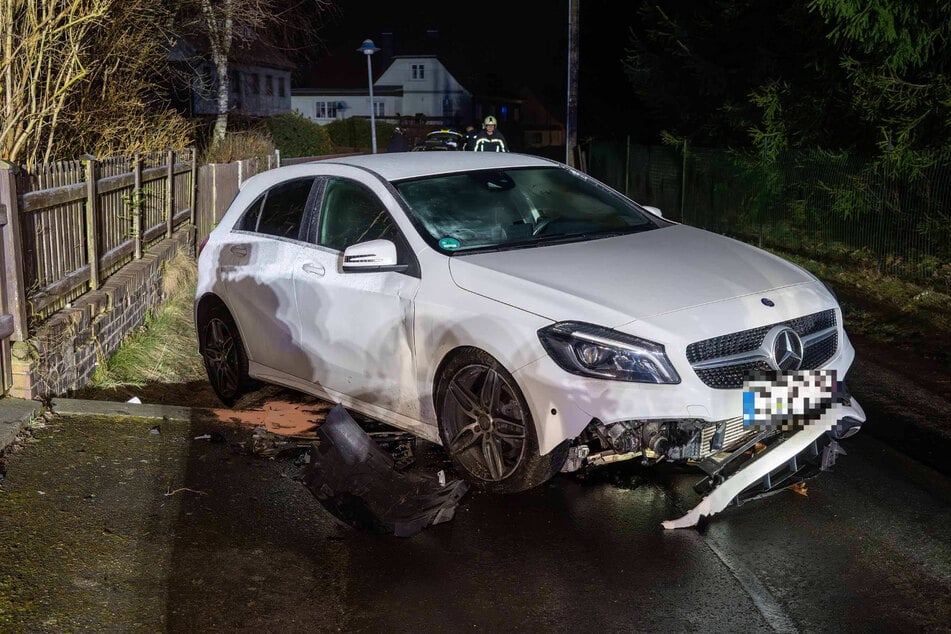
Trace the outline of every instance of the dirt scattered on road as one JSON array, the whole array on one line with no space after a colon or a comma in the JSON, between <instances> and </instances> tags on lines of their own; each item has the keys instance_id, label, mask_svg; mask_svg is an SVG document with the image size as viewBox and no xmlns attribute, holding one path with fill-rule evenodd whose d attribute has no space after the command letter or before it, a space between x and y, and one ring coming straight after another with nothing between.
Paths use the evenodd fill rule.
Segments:
<instances>
[{"instance_id":1,"label":"dirt scattered on road","mask_svg":"<svg viewBox=\"0 0 951 634\"><path fill-rule=\"evenodd\" d=\"M283 436L303 437L316 436L316 431L333 404L314 399L306 399L296 402L289 399L276 399L267 401L260 407L248 409L217 409L211 410L220 422L234 423L251 428L263 427L266 431Z\"/></svg>"}]
</instances>

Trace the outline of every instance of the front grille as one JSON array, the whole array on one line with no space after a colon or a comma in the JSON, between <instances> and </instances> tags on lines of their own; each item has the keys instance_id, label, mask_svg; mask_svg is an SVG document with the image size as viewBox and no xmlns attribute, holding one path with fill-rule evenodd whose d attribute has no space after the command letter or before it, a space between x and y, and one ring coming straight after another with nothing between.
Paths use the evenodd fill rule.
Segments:
<instances>
[{"instance_id":1,"label":"front grille","mask_svg":"<svg viewBox=\"0 0 951 634\"><path fill-rule=\"evenodd\" d=\"M686 355L691 364L733 355L756 351L761 345L767 333L776 325L785 325L790 327L802 337L836 326L835 311L831 309L794 319L712 338L690 344L687 348ZM769 370L768 364L764 361L748 361L716 368L693 368L699 377L707 386L719 389L740 388L751 371ZM817 369L831 359L837 350L838 339L837 333L804 347L803 360L800 369Z\"/></svg>"}]
</instances>

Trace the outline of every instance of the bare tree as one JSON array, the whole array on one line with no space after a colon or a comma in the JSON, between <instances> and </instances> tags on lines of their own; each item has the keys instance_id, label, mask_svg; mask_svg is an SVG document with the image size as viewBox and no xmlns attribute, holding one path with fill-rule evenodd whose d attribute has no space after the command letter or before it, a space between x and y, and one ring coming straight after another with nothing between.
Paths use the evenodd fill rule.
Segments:
<instances>
[{"instance_id":1,"label":"bare tree","mask_svg":"<svg viewBox=\"0 0 951 634\"><path fill-rule=\"evenodd\" d=\"M73 96L90 72L85 59L89 36L105 18L111 0L1 0L2 8L3 52L0 61L3 77L3 118L0 122L0 153L9 161L16 162L24 156L35 158L49 150L49 139L54 136L69 99Z\"/></svg>"},{"instance_id":2,"label":"bare tree","mask_svg":"<svg viewBox=\"0 0 951 634\"><path fill-rule=\"evenodd\" d=\"M191 125L162 102L155 79L164 75L169 37L164 29L170 14L155 0L0 0L0 30L3 39L0 66L3 116L0 125L0 156L14 163L29 164L91 152L101 154L156 149L190 143Z\"/></svg>"},{"instance_id":3,"label":"bare tree","mask_svg":"<svg viewBox=\"0 0 951 634\"><path fill-rule=\"evenodd\" d=\"M232 51L238 42L260 38L266 32L275 34L283 40L269 43L287 47L290 40L312 30L318 18L333 7L333 0L189 0L193 3L189 12L188 2L183 3L185 32L198 30L207 40L212 61L215 67L215 97L217 113L212 142L216 145L223 141L228 127L230 84L229 68Z\"/></svg>"}]
</instances>

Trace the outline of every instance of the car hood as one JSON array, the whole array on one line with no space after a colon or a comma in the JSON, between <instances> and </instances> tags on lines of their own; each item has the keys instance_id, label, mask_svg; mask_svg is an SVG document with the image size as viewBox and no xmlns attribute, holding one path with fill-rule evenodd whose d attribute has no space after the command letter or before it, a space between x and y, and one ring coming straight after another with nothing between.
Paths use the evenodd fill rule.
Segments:
<instances>
[{"instance_id":1,"label":"car hood","mask_svg":"<svg viewBox=\"0 0 951 634\"><path fill-rule=\"evenodd\" d=\"M808 273L783 259L738 241L683 225L673 225L655 230L593 241L452 257L450 263L450 272L455 283L461 288L556 321L576 319L613 327L652 316L815 280Z\"/></svg>"}]
</instances>

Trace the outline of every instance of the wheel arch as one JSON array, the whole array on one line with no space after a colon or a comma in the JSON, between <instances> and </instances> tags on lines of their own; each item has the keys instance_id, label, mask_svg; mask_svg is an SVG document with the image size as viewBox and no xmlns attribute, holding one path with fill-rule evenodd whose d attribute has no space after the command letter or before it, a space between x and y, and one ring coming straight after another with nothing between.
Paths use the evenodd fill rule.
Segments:
<instances>
[{"instance_id":1,"label":"wheel arch","mask_svg":"<svg viewBox=\"0 0 951 634\"><path fill-rule=\"evenodd\" d=\"M442 357L434 372L433 377L432 394L433 404L434 408L436 397L439 391L443 373L447 365L458 356L467 352L478 350L490 355L498 362L498 359L487 351L477 346L471 345L458 345L445 353Z\"/></svg>"},{"instance_id":2,"label":"wheel arch","mask_svg":"<svg viewBox=\"0 0 951 634\"><path fill-rule=\"evenodd\" d=\"M503 479L488 482L480 479L476 485L486 490L503 493L509 493L527 489L546 481L560 470L566 458L570 440L566 440L545 454L539 453L539 419L532 411L523 387L515 376L497 357L480 346L460 345L451 349L440 359L433 383L433 403L442 444L450 456L455 467L471 474L475 473L467 463L472 459L465 457L470 450L467 444L457 456L451 448L450 438L456 433L464 433L458 427L450 422L448 427L444 427L444 421L440 419L440 400L446 398L447 382L444 378L450 373L463 371L469 363L487 366L485 371L492 372L491 365L497 366L495 372L506 375L502 379L517 392L511 396L519 400L523 413L522 421L527 417L531 427L526 427L520 456L516 465ZM479 433L488 436L494 435L492 422ZM495 407L489 404L490 420ZM497 448L496 455L500 457L502 450ZM499 446L500 440L489 441ZM476 479L485 477L475 474Z\"/></svg>"},{"instance_id":3,"label":"wheel arch","mask_svg":"<svg viewBox=\"0 0 951 634\"><path fill-rule=\"evenodd\" d=\"M503 368L504 368L520 391L528 406L537 438L542 438L543 431L541 427L545 417L536 415L532 410L532 400L527 398L525 388L521 381L514 371L508 367L495 354L483 347L470 344L460 344L448 350L442 357L433 374L431 394L430 395L434 418L438 429L439 425L438 414L438 400L441 396L441 383L445 368L458 356L472 352L482 352L490 357Z\"/></svg>"},{"instance_id":4,"label":"wheel arch","mask_svg":"<svg viewBox=\"0 0 951 634\"><path fill-rule=\"evenodd\" d=\"M234 321L233 315L227 305L219 296L214 293L208 292L196 301L194 317L200 351L204 345L204 340L201 325L211 312L216 308L225 309ZM238 327L240 334L240 325Z\"/></svg>"}]
</instances>

